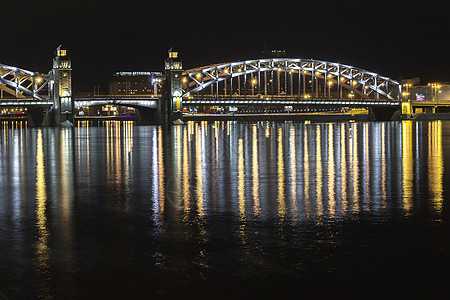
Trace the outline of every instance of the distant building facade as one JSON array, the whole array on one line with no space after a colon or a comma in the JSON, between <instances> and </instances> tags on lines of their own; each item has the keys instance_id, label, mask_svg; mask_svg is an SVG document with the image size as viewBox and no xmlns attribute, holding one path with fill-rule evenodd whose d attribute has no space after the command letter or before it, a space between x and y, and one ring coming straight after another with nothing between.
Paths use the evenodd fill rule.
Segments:
<instances>
[{"instance_id":1,"label":"distant building facade","mask_svg":"<svg viewBox=\"0 0 450 300\"><path fill-rule=\"evenodd\" d=\"M287 56L286 50L274 49L264 49L262 52L264 58L286 58Z\"/></svg>"},{"instance_id":2,"label":"distant building facade","mask_svg":"<svg viewBox=\"0 0 450 300\"><path fill-rule=\"evenodd\" d=\"M421 101L426 102L435 101L439 101L450 102L450 84L437 84L433 83L425 86L414 86L410 87L407 93L408 99L419 102Z\"/></svg>"},{"instance_id":3,"label":"distant building facade","mask_svg":"<svg viewBox=\"0 0 450 300\"><path fill-rule=\"evenodd\" d=\"M108 90L110 95L154 95L161 94L161 90L163 78L163 74L160 72L149 72L136 71L132 72L117 72L113 74L113 80L108 83Z\"/></svg>"},{"instance_id":4,"label":"distant building facade","mask_svg":"<svg viewBox=\"0 0 450 300\"><path fill-rule=\"evenodd\" d=\"M421 85L421 81L419 77L412 78L400 78L399 81L402 86L402 99L407 99L416 102L450 102L450 83L429 83L425 85Z\"/></svg>"}]
</instances>

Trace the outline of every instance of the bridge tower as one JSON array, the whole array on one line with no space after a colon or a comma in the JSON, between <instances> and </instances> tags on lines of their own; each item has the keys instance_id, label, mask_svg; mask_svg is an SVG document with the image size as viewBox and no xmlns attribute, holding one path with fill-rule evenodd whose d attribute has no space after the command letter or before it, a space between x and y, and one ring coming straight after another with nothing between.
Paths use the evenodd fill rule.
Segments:
<instances>
[{"instance_id":1,"label":"bridge tower","mask_svg":"<svg viewBox=\"0 0 450 300\"><path fill-rule=\"evenodd\" d=\"M182 96L183 92L182 87L182 61L178 56L178 52L172 48L168 52L169 57L165 60L165 79L162 98L161 101L161 123L172 123L177 120L182 120Z\"/></svg>"},{"instance_id":2,"label":"bridge tower","mask_svg":"<svg viewBox=\"0 0 450 300\"><path fill-rule=\"evenodd\" d=\"M56 55L53 60L53 66L50 77L53 82L50 87L50 96L54 103L55 115L55 120L56 126L72 126L74 121L73 109L74 105L72 94L72 75L71 60L67 55L67 50L63 50L60 45L56 51Z\"/></svg>"}]
</instances>

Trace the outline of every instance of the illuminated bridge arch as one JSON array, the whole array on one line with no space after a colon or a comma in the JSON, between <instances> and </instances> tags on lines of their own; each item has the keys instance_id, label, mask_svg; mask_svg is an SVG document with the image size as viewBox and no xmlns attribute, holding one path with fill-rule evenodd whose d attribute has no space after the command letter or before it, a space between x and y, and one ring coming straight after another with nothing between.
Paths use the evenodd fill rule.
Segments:
<instances>
[{"instance_id":1,"label":"illuminated bridge arch","mask_svg":"<svg viewBox=\"0 0 450 300\"><path fill-rule=\"evenodd\" d=\"M26 70L16 67L5 65L0 63L0 98L3 100L8 100L15 99L16 101L25 100L26 98L43 102L48 100L48 96L49 82L48 75L46 75Z\"/></svg>"},{"instance_id":2,"label":"illuminated bridge arch","mask_svg":"<svg viewBox=\"0 0 450 300\"><path fill-rule=\"evenodd\" d=\"M296 100L309 99L355 99L380 100L392 102L399 102L401 97L401 84L391 79L369 71L351 66L337 63L310 59L292 58L273 58L271 59L259 59L210 65L183 71L183 88L185 98L205 97L228 98L248 98L271 99L283 97Z\"/></svg>"}]
</instances>

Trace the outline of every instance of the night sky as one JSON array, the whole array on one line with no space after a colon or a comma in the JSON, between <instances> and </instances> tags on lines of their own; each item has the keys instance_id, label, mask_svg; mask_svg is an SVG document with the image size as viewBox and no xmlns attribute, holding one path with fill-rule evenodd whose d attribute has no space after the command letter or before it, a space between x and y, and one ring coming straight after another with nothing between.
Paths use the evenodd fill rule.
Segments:
<instances>
[{"instance_id":1,"label":"night sky","mask_svg":"<svg viewBox=\"0 0 450 300\"><path fill-rule=\"evenodd\" d=\"M0 62L34 71L48 72L55 48L60 44L71 52L75 91L91 90L95 84L101 84L104 91L113 72L130 70L143 71L162 71L168 48L174 46L180 53L185 69L208 64L245 59L259 58L266 44L268 48L285 49L290 57L319 59L343 63L366 69L395 79L420 76L423 83L434 81L450 81L449 28L450 6L443 1L408 2L382 1L262 1L249 3L242 1L184 1L180 3L173 1L141 1L51 1L15 1L1 4L2 36L0 44Z\"/></svg>"}]
</instances>

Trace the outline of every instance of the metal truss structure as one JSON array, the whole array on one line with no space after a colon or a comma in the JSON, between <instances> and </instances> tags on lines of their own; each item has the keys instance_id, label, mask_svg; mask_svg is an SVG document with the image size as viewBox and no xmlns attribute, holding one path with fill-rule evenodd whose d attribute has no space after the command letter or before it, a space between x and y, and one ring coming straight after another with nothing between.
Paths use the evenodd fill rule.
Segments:
<instances>
[{"instance_id":1,"label":"metal truss structure","mask_svg":"<svg viewBox=\"0 0 450 300\"><path fill-rule=\"evenodd\" d=\"M270 100L282 97L298 100L325 99L358 99L371 101L376 100L384 100L398 103L401 99L401 84L391 79L369 71L351 66L337 63L310 59L290 58L273 58L271 59L260 59L211 65L187 70L183 74L183 88L185 92L183 96L188 99L198 95L220 98L253 98Z\"/></svg>"},{"instance_id":2,"label":"metal truss structure","mask_svg":"<svg viewBox=\"0 0 450 300\"><path fill-rule=\"evenodd\" d=\"M48 75L40 74L36 72L33 72L19 68L6 65L0 63L0 98L5 99L9 99L13 98L18 100L26 98L33 98L31 100L47 102L49 97L48 96L49 82Z\"/></svg>"}]
</instances>

